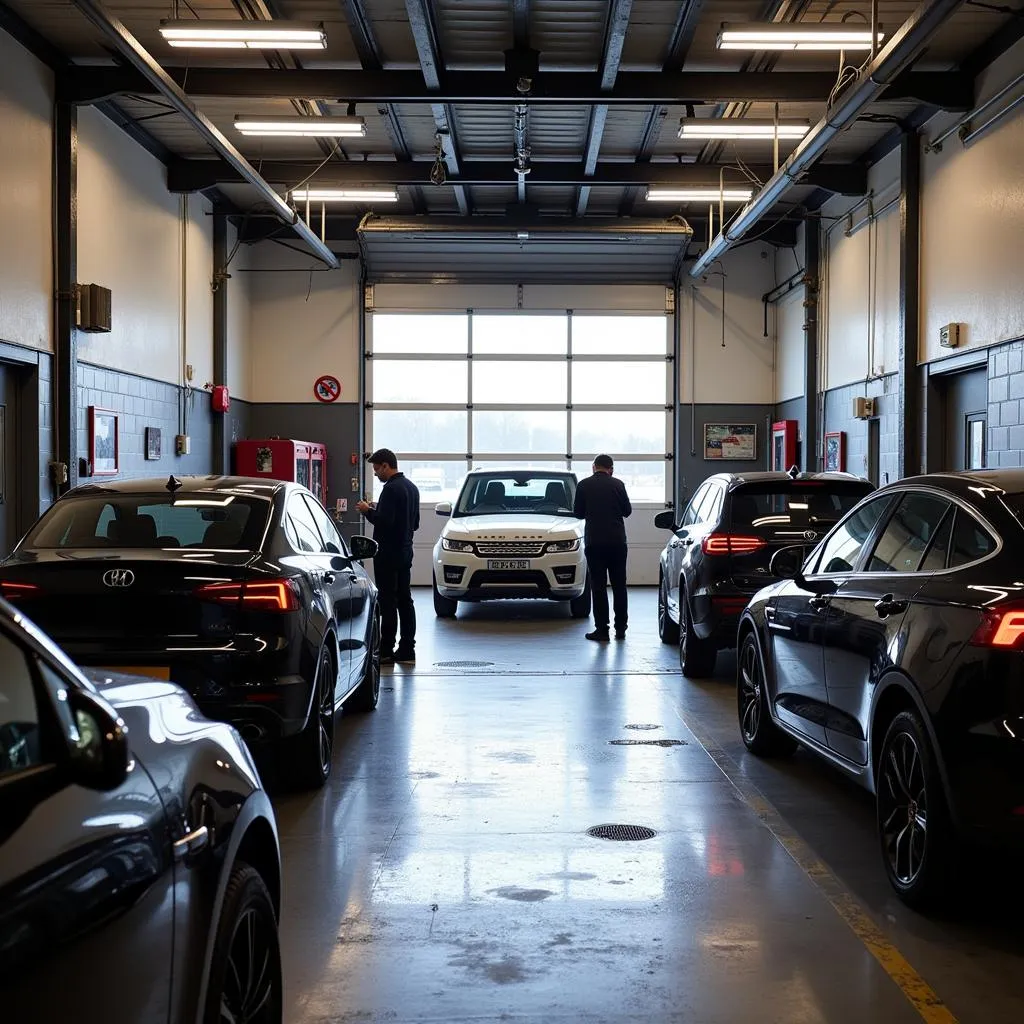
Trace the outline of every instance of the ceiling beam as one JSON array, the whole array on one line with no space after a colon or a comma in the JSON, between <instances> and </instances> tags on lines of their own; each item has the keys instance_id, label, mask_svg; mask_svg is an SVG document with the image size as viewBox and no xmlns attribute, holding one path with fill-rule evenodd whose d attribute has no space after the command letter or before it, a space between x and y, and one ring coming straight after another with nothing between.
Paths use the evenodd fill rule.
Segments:
<instances>
[{"instance_id":1,"label":"ceiling beam","mask_svg":"<svg viewBox=\"0 0 1024 1024\"><path fill-rule=\"evenodd\" d=\"M456 133L455 116L448 101L435 95L441 91L441 76L444 70L432 0L406 0L406 7L410 25L421 67L421 79L427 88L436 127L449 175L458 175L460 171L460 153ZM463 186L455 186L455 196L461 213L466 216L470 211L469 195ZM386 77L396 73L388 72Z\"/></svg>"},{"instance_id":2,"label":"ceiling beam","mask_svg":"<svg viewBox=\"0 0 1024 1024\"><path fill-rule=\"evenodd\" d=\"M681 185L719 188L720 164L698 164L607 162L596 164L591 175L583 163L551 162L533 164L530 184L571 186L585 184L624 187L650 185ZM386 161L351 162L324 166L319 171L316 162L267 161L261 163L261 174L269 181L289 185L309 178L312 186L337 187L363 185L428 185L431 161L392 162ZM243 180L239 172L226 161L178 159L172 162L168 171L168 189L173 192L193 192L217 185L236 183ZM801 182L846 195L862 196L867 191L867 171L865 167L846 163L818 163L808 170ZM461 172L448 183L457 186L510 186L516 183L513 165L504 161L468 161L460 164ZM757 179L765 182L773 173L773 167L755 165L748 168ZM727 167L727 186L746 182L733 167Z\"/></svg>"},{"instance_id":3,"label":"ceiling beam","mask_svg":"<svg viewBox=\"0 0 1024 1024\"><path fill-rule=\"evenodd\" d=\"M524 49L529 47L530 25L530 0L511 0L512 4L513 30L513 44L516 49Z\"/></svg>"},{"instance_id":4,"label":"ceiling beam","mask_svg":"<svg viewBox=\"0 0 1024 1024\"><path fill-rule=\"evenodd\" d=\"M680 71L684 66L695 34L696 28L705 0L681 0L680 7L670 40L667 55L663 65L663 71L668 72Z\"/></svg>"},{"instance_id":5,"label":"ceiling beam","mask_svg":"<svg viewBox=\"0 0 1024 1024\"><path fill-rule=\"evenodd\" d=\"M633 0L609 0L609 4L601 62L599 72L602 91L607 92L614 87L619 68ZM607 104L602 103L591 107L584 156L585 173L591 175L597 164L609 109ZM582 185L577 192L575 216L583 216L586 212L591 190L590 185Z\"/></svg>"},{"instance_id":6,"label":"ceiling beam","mask_svg":"<svg viewBox=\"0 0 1024 1024\"><path fill-rule=\"evenodd\" d=\"M438 60L429 48L430 33L421 25L419 39L426 48L422 72L402 70L372 71L321 69L167 68L168 76L179 85L186 82L191 96L242 99L326 99L334 102L427 104L442 108L454 103L512 106L519 98L515 90L516 76L502 71L440 71ZM724 102L824 102L835 84L835 72L774 71L770 72L700 72L620 71L611 90L603 91L600 75L589 72L538 72L522 101L532 105L603 104L697 105ZM972 109L974 98L973 77L959 72L910 71L899 76L887 87L883 101L913 99L959 113ZM135 70L127 67L77 66L68 70L58 98L88 104L126 93L154 94L154 86ZM405 0L410 7L420 8L424 0Z\"/></svg>"}]
</instances>

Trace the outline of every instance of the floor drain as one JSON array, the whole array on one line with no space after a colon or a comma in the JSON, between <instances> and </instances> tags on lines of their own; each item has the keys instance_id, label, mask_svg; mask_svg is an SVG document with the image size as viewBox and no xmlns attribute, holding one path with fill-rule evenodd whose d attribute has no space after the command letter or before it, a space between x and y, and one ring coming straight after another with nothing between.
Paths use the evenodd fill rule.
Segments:
<instances>
[{"instance_id":1,"label":"floor drain","mask_svg":"<svg viewBox=\"0 0 1024 1024\"><path fill-rule=\"evenodd\" d=\"M656 730L662 728L660 725L646 723L648 724L628 724L623 727L628 730L647 731Z\"/></svg>"},{"instance_id":2,"label":"floor drain","mask_svg":"<svg viewBox=\"0 0 1024 1024\"><path fill-rule=\"evenodd\" d=\"M675 739L654 739L650 740L632 739L616 739L608 742L612 745L624 745L628 746L639 745L647 745L663 747L670 747L680 745L686 745L686 741Z\"/></svg>"},{"instance_id":3,"label":"floor drain","mask_svg":"<svg viewBox=\"0 0 1024 1024\"><path fill-rule=\"evenodd\" d=\"M657 834L653 829L643 826L624 824L604 824L589 828L586 833L592 837L614 841L640 841L654 838Z\"/></svg>"},{"instance_id":4,"label":"floor drain","mask_svg":"<svg viewBox=\"0 0 1024 1024\"><path fill-rule=\"evenodd\" d=\"M461 661L448 661L435 663L435 667L444 668L480 668L494 666L493 662L487 661L463 660Z\"/></svg>"}]
</instances>

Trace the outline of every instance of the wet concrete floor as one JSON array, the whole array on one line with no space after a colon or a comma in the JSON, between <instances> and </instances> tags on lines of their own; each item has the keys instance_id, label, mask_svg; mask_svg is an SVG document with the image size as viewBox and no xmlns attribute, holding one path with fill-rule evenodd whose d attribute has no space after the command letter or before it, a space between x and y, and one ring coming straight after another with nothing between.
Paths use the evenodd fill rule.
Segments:
<instances>
[{"instance_id":1,"label":"wet concrete floor","mask_svg":"<svg viewBox=\"0 0 1024 1024\"><path fill-rule=\"evenodd\" d=\"M804 751L786 762L761 762L745 753L736 727L732 656L721 655L717 679L695 683L680 677L676 653L656 638L654 589L631 591L631 626L626 641L596 646L582 637L588 627L553 604L522 602L464 607L455 621L434 619L428 591L416 592L420 622L417 665L384 669L380 706L373 715L339 717L333 776L321 793L275 795L286 879L282 934L288 1023L377 1021L782 1022L1004 1022L1024 1020L1024 967L1020 892L988 879L953 912L930 920L905 909L890 893L878 859L871 799ZM834 874L841 891L940 999L945 1017L919 1012L767 824L763 804L751 805L751 790L767 801L779 821ZM588 827L628 823L654 829L653 839L621 842L590 837Z\"/></svg>"}]
</instances>

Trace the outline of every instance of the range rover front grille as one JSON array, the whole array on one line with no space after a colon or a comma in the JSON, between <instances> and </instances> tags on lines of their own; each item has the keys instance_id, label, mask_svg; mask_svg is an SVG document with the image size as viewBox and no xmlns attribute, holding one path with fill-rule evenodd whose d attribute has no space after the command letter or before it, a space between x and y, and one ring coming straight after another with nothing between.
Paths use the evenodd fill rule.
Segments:
<instances>
[{"instance_id":1,"label":"range rover front grille","mask_svg":"<svg viewBox=\"0 0 1024 1024\"><path fill-rule=\"evenodd\" d=\"M545 546L544 542L477 542L475 546L477 555L488 557L536 557L543 554Z\"/></svg>"}]
</instances>

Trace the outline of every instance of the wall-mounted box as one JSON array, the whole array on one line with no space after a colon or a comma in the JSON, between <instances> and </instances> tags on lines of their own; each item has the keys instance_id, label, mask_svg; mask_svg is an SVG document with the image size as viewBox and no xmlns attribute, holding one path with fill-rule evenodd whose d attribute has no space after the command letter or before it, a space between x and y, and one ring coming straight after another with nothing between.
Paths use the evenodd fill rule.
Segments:
<instances>
[{"instance_id":1,"label":"wall-mounted box","mask_svg":"<svg viewBox=\"0 0 1024 1024\"><path fill-rule=\"evenodd\" d=\"M858 396L853 399L853 417L859 419L866 419L875 415L875 399L862 396Z\"/></svg>"},{"instance_id":2,"label":"wall-mounted box","mask_svg":"<svg viewBox=\"0 0 1024 1024\"><path fill-rule=\"evenodd\" d=\"M110 289L94 284L79 284L78 291L77 328L85 332L111 332L112 300Z\"/></svg>"},{"instance_id":3,"label":"wall-mounted box","mask_svg":"<svg viewBox=\"0 0 1024 1024\"><path fill-rule=\"evenodd\" d=\"M960 345L961 337L961 323L951 323L940 328L939 333L939 338L940 346L946 348L956 348Z\"/></svg>"}]
</instances>

